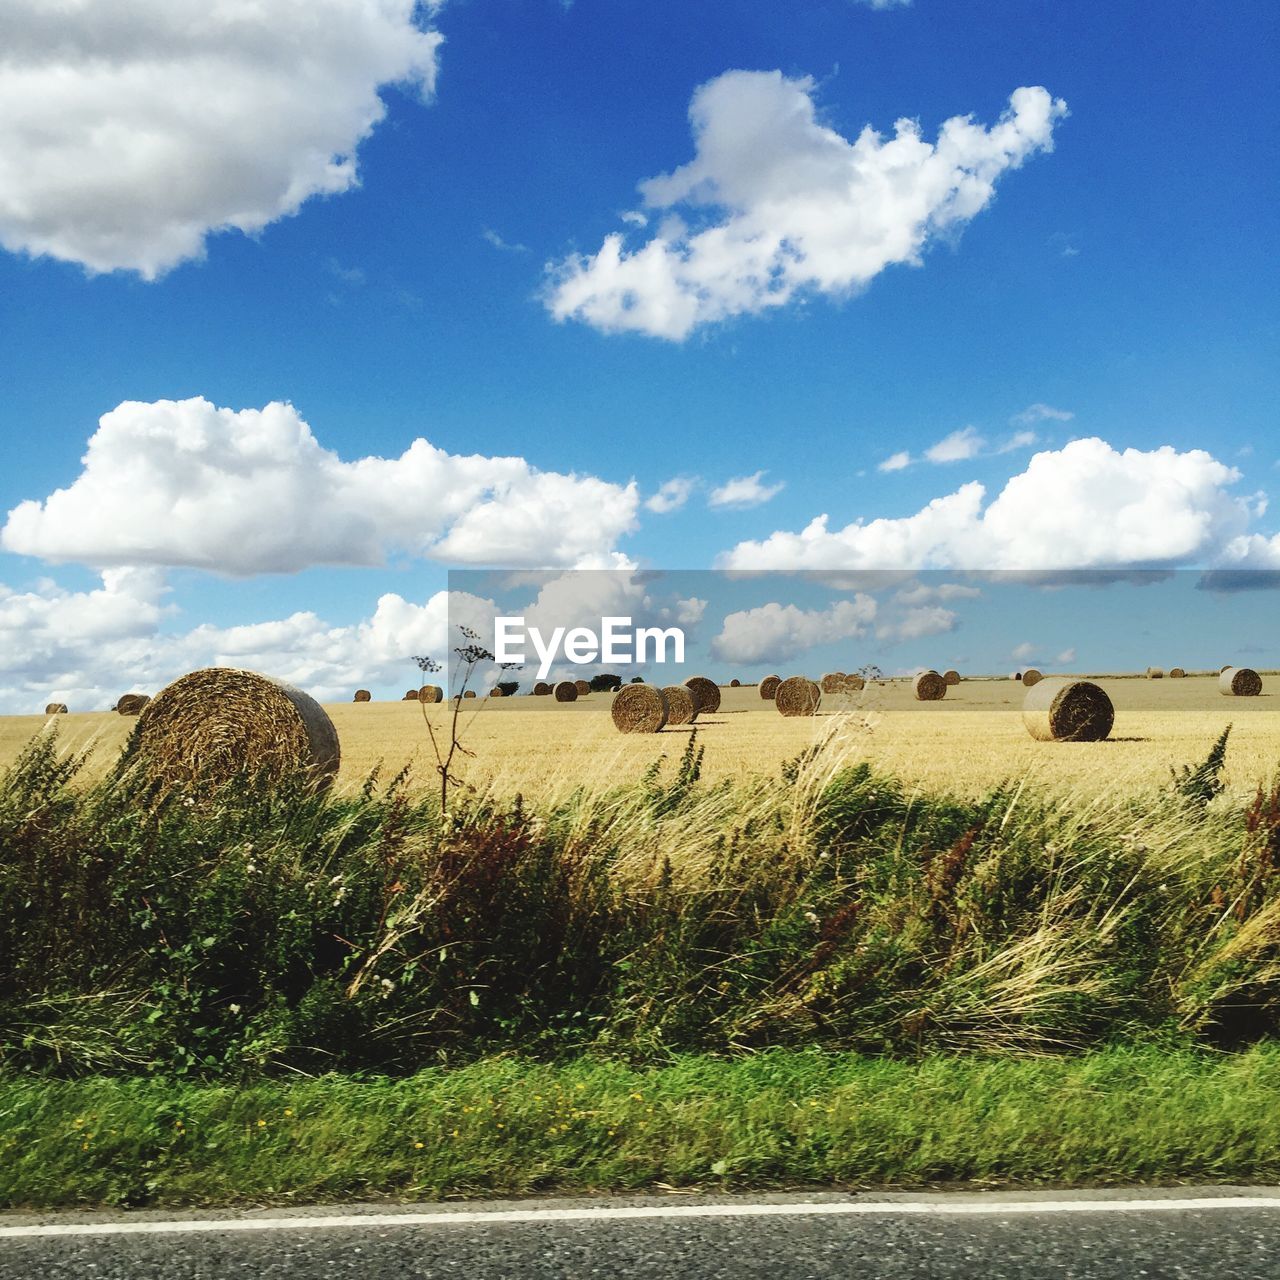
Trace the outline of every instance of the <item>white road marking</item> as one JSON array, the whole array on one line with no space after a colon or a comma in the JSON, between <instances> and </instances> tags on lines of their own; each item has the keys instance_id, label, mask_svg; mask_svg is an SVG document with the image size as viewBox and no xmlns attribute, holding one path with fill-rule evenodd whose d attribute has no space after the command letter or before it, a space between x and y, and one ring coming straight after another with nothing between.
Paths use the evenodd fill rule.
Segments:
<instances>
[{"instance_id":1,"label":"white road marking","mask_svg":"<svg viewBox=\"0 0 1280 1280\"><path fill-rule=\"evenodd\" d=\"M944 1197L929 1200L686 1204L475 1211L381 1213L122 1221L0 1226L0 1239L47 1237L149 1235L286 1230L297 1231L415 1227L481 1227L490 1225L706 1218L832 1216L1000 1216L1076 1213L1162 1213L1240 1210L1280 1210L1280 1196L1242 1196L1043 1200L950 1200Z\"/></svg>"}]
</instances>

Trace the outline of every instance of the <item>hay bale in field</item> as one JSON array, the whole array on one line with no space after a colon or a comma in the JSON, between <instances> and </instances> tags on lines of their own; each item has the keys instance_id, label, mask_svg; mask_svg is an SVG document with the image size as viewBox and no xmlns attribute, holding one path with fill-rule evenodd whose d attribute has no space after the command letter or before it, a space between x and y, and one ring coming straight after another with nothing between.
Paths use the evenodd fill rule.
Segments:
<instances>
[{"instance_id":1,"label":"hay bale in field","mask_svg":"<svg viewBox=\"0 0 1280 1280\"><path fill-rule=\"evenodd\" d=\"M578 697L578 689L575 681L561 681L555 684L553 692L554 699L558 702L574 702Z\"/></svg>"},{"instance_id":2,"label":"hay bale in field","mask_svg":"<svg viewBox=\"0 0 1280 1280\"><path fill-rule=\"evenodd\" d=\"M848 674L844 677L843 686L844 692L861 692L865 687L866 681L861 675L855 674Z\"/></svg>"},{"instance_id":3,"label":"hay bale in field","mask_svg":"<svg viewBox=\"0 0 1280 1280\"><path fill-rule=\"evenodd\" d=\"M552 690L552 686L546 682L540 681L535 683L532 691L535 696L546 696L551 694Z\"/></svg>"},{"instance_id":4,"label":"hay bale in field","mask_svg":"<svg viewBox=\"0 0 1280 1280\"><path fill-rule=\"evenodd\" d=\"M1025 687L1030 687L1039 683L1044 679L1043 675L1038 669L1030 668L1021 673L1021 680Z\"/></svg>"},{"instance_id":5,"label":"hay bale in field","mask_svg":"<svg viewBox=\"0 0 1280 1280\"><path fill-rule=\"evenodd\" d=\"M430 704L441 703L444 699L444 691L442 687L433 685L423 685L418 692L418 700L423 703Z\"/></svg>"},{"instance_id":6,"label":"hay bale in field","mask_svg":"<svg viewBox=\"0 0 1280 1280\"><path fill-rule=\"evenodd\" d=\"M340 746L332 721L314 698L286 683L251 671L229 668L206 668L180 677L151 698L143 709L122 763L139 768L163 790L212 790L232 782L250 772L269 782L281 782L303 773L320 789L330 785L340 765Z\"/></svg>"},{"instance_id":7,"label":"hay bale in field","mask_svg":"<svg viewBox=\"0 0 1280 1280\"><path fill-rule=\"evenodd\" d=\"M150 700L149 695L133 694L127 694L120 697L115 705L114 709L118 714L130 716L139 715Z\"/></svg>"},{"instance_id":8,"label":"hay bale in field","mask_svg":"<svg viewBox=\"0 0 1280 1280\"><path fill-rule=\"evenodd\" d=\"M1102 688L1093 682L1066 678L1050 678L1042 681L1026 695L1023 706L1023 721L1033 737L1041 741L1099 741L1108 737L1114 724L1114 708L1110 698Z\"/></svg>"},{"instance_id":9,"label":"hay bale in field","mask_svg":"<svg viewBox=\"0 0 1280 1280\"><path fill-rule=\"evenodd\" d=\"M1219 673L1220 675L1230 669L1232 664L1225 664L1219 668Z\"/></svg>"},{"instance_id":10,"label":"hay bale in field","mask_svg":"<svg viewBox=\"0 0 1280 1280\"><path fill-rule=\"evenodd\" d=\"M841 672L824 673L819 682L822 693L831 694L844 691L844 682L847 678L845 673Z\"/></svg>"},{"instance_id":11,"label":"hay bale in field","mask_svg":"<svg viewBox=\"0 0 1280 1280\"><path fill-rule=\"evenodd\" d=\"M628 685L619 690L611 705L611 715L616 728L623 733L656 733L668 723L669 707L665 690L642 683Z\"/></svg>"},{"instance_id":12,"label":"hay bale in field","mask_svg":"<svg viewBox=\"0 0 1280 1280\"><path fill-rule=\"evenodd\" d=\"M704 712L713 713L719 709L721 698L721 692L718 685L708 678L701 676L694 676L683 682L693 696L696 712L700 713Z\"/></svg>"},{"instance_id":13,"label":"hay bale in field","mask_svg":"<svg viewBox=\"0 0 1280 1280\"><path fill-rule=\"evenodd\" d=\"M1147 679L1163 679L1165 674L1162 668L1154 667L1147 667L1145 674Z\"/></svg>"},{"instance_id":14,"label":"hay bale in field","mask_svg":"<svg viewBox=\"0 0 1280 1280\"><path fill-rule=\"evenodd\" d=\"M665 698L667 707L666 723L672 727L691 723L696 719L699 709L693 692L685 685L665 686L661 691Z\"/></svg>"},{"instance_id":15,"label":"hay bale in field","mask_svg":"<svg viewBox=\"0 0 1280 1280\"><path fill-rule=\"evenodd\" d=\"M58 702L46 704L45 711L45 715L53 715L68 714L68 709L67 704Z\"/></svg>"},{"instance_id":16,"label":"hay bale in field","mask_svg":"<svg viewBox=\"0 0 1280 1280\"><path fill-rule=\"evenodd\" d=\"M591 692L590 682L584 679L579 679L574 682L578 696L585 696Z\"/></svg>"},{"instance_id":17,"label":"hay bale in field","mask_svg":"<svg viewBox=\"0 0 1280 1280\"><path fill-rule=\"evenodd\" d=\"M1186 677L1186 673L1183 668L1175 666L1171 668L1168 674L1171 679L1180 679Z\"/></svg>"},{"instance_id":18,"label":"hay bale in field","mask_svg":"<svg viewBox=\"0 0 1280 1280\"><path fill-rule=\"evenodd\" d=\"M476 696L476 691L468 689L464 691L463 696L464 699L474 699Z\"/></svg>"},{"instance_id":19,"label":"hay bale in field","mask_svg":"<svg viewBox=\"0 0 1280 1280\"><path fill-rule=\"evenodd\" d=\"M406 691L402 700L407 701L419 701L419 689L411 689Z\"/></svg>"},{"instance_id":20,"label":"hay bale in field","mask_svg":"<svg viewBox=\"0 0 1280 1280\"><path fill-rule=\"evenodd\" d=\"M495 686L490 689L488 696L492 698L500 698L505 696L503 691L500 687Z\"/></svg>"},{"instance_id":21,"label":"hay bale in field","mask_svg":"<svg viewBox=\"0 0 1280 1280\"><path fill-rule=\"evenodd\" d=\"M960 673L953 669L949 669L942 673L944 681L949 687L958 685L961 681Z\"/></svg>"},{"instance_id":22,"label":"hay bale in field","mask_svg":"<svg viewBox=\"0 0 1280 1280\"><path fill-rule=\"evenodd\" d=\"M1010 679L1019 682L1021 682L1023 678L1023 673L1019 671L1017 672L1011 673Z\"/></svg>"},{"instance_id":23,"label":"hay bale in field","mask_svg":"<svg viewBox=\"0 0 1280 1280\"><path fill-rule=\"evenodd\" d=\"M785 716L812 716L816 714L821 701L821 689L818 683L804 676L793 676L781 681L778 685L773 699L780 713Z\"/></svg>"},{"instance_id":24,"label":"hay bale in field","mask_svg":"<svg viewBox=\"0 0 1280 1280\"><path fill-rule=\"evenodd\" d=\"M917 674L914 680L914 691L916 699L922 701L938 701L944 698L948 687L946 681L937 671L929 670Z\"/></svg>"},{"instance_id":25,"label":"hay bale in field","mask_svg":"<svg viewBox=\"0 0 1280 1280\"><path fill-rule=\"evenodd\" d=\"M358 703L367 703L371 701L371 692L366 689L359 689L354 693L353 702Z\"/></svg>"},{"instance_id":26,"label":"hay bale in field","mask_svg":"<svg viewBox=\"0 0 1280 1280\"><path fill-rule=\"evenodd\" d=\"M1247 697L1260 695L1262 688L1262 679L1254 669L1241 667L1228 667L1220 674L1219 681L1220 692L1225 695Z\"/></svg>"},{"instance_id":27,"label":"hay bale in field","mask_svg":"<svg viewBox=\"0 0 1280 1280\"><path fill-rule=\"evenodd\" d=\"M762 700L774 700L777 688L781 682L781 677L772 674L765 677L759 684L759 695Z\"/></svg>"},{"instance_id":28,"label":"hay bale in field","mask_svg":"<svg viewBox=\"0 0 1280 1280\"><path fill-rule=\"evenodd\" d=\"M730 688L736 688L741 687L741 683L739 679L733 678L730 682Z\"/></svg>"}]
</instances>

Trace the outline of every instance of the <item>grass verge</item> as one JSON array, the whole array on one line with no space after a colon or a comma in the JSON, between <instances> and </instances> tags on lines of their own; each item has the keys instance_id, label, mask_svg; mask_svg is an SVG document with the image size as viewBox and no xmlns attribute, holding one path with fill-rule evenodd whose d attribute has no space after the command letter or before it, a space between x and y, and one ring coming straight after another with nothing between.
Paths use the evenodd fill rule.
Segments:
<instances>
[{"instance_id":1,"label":"grass verge","mask_svg":"<svg viewBox=\"0 0 1280 1280\"><path fill-rule=\"evenodd\" d=\"M777 1050L734 1059L689 1056L645 1071L591 1058L552 1065L505 1057L398 1079L337 1076L262 1081L243 1088L151 1078L0 1079L0 1203L9 1206L279 1203L360 1197L405 1199L653 1187L737 1189L820 1184L909 1187L960 1182L983 1185L1257 1181L1280 1179L1280 1047L1268 1044L1234 1056L1148 1046L1112 1048L1070 1058L1016 1059L935 1056L914 1063L819 1052Z\"/></svg>"}]
</instances>

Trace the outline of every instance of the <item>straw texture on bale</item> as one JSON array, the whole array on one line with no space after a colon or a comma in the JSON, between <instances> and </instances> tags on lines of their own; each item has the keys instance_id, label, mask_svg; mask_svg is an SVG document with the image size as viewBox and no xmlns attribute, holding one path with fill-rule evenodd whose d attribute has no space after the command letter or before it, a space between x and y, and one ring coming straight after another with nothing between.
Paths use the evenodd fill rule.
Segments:
<instances>
[{"instance_id":1,"label":"straw texture on bale","mask_svg":"<svg viewBox=\"0 0 1280 1280\"><path fill-rule=\"evenodd\" d=\"M630 684L619 690L611 705L611 715L616 728L623 733L656 733L668 723L669 706L665 690L645 684Z\"/></svg>"},{"instance_id":2,"label":"straw texture on bale","mask_svg":"<svg viewBox=\"0 0 1280 1280\"><path fill-rule=\"evenodd\" d=\"M844 677L843 687L846 692L857 692L862 691L865 687L865 680L861 675L855 674L849 674Z\"/></svg>"},{"instance_id":3,"label":"straw texture on bale","mask_svg":"<svg viewBox=\"0 0 1280 1280\"><path fill-rule=\"evenodd\" d=\"M1178 679L1185 678L1186 674L1185 670L1183 668L1174 666L1169 670L1169 677L1172 679Z\"/></svg>"},{"instance_id":4,"label":"straw texture on bale","mask_svg":"<svg viewBox=\"0 0 1280 1280\"><path fill-rule=\"evenodd\" d=\"M730 680L730 688L736 688L741 687L741 683L739 679L735 678Z\"/></svg>"},{"instance_id":5,"label":"straw texture on bale","mask_svg":"<svg viewBox=\"0 0 1280 1280\"><path fill-rule=\"evenodd\" d=\"M914 680L914 691L916 699L922 701L935 701L944 699L948 687L946 681L938 672L932 670L918 673Z\"/></svg>"},{"instance_id":6,"label":"straw texture on bale","mask_svg":"<svg viewBox=\"0 0 1280 1280\"><path fill-rule=\"evenodd\" d=\"M579 696L585 696L591 692L590 683L584 679L579 679L574 682L576 690Z\"/></svg>"},{"instance_id":7,"label":"straw texture on bale","mask_svg":"<svg viewBox=\"0 0 1280 1280\"><path fill-rule=\"evenodd\" d=\"M708 678L701 676L694 676L683 682L693 696L696 712L700 713L704 712L713 713L719 709L721 701L721 692L718 685Z\"/></svg>"},{"instance_id":8,"label":"straw texture on bale","mask_svg":"<svg viewBox=\"0 0 1280 1280\"><path fill-rule=\"evenodd\" d=\"M404 695L402 700L408 701L411 700L415 701L419 700L419 689L409 689Z\"/></svg>"},{"instance_id":9,"label":"straw texture on bale","mask_svg":"<svg viewBox=\"0 0 1280 1280\"><path fill-rule=\"evenodd\" d=\"M816 714L821 700L821 689L818 683L804 676L793 676L781 681L777 687L774 700L778 710L783 716L812 716Z\"/></svg>"},{"instance_id":10,"label":"straw texture on bale","mask_svg":"<svg viewBox=\"0 0 1280 1280\"><path fill-rule=\"evenodd\" d=\"M1163 679L1165 674L1162 668L1155 667L1148 667L1145 674L1147 679Z\"/></svg>"},{"instance_id":11,"label":"straw texture on bale","mask_svg":"<svg viewBox=\"0 0 1280 1280\"><path fill-rule=\"evenodd\" d=\"M960 674L955 669L949 669L942 673L944 681L949 687L958 685L961 680Z\"/></svg>"},{"instance_id":12,"label":"straw texture on bale","mask_svg":"<svg viewBox=\"0 0 1280 1280\"><path fill-rule=\"evenodd\" d=\"M418 692L418 697L419 701L429 704L433 704L442 702L444 698L444 691L442 687L433 685L423 685Z\"/></svg>"},{"instance_id":13,"label":"straw texture on bale","mask_svg":"<svg viewBox=\"0 0 1280 1280\"><path fill-rule=\"evenodd\" d=\"M1219 681L1220 693L1229 696L1259 696L1262 689L1262 679L1255 670L1248 668L1229 667L1220 674Z\"/></svg>"},{"instance_id":14,"label":"straw texture on bale","mask_svg":"<svg viewBox=\"0 0 1280 1280\"><path fill-rule=\"evenodd\" d=\"M1041 682L1044 678L1043 673L1036 669L1032 668L1024 671L1021 676L1021 680L1025 687L1031 687Z\"/></svg>"},{"instance_id":15,"label":"straw texture on bale","mask_svg":"<svg viewBox=\"0 0 1280 1280\"><path fill-rule=\"evenodd\" d=\"M552 686L546 682L538 681L533 688L533 694L536 696L546 696L552 693Z\"/></svg>"},{"instance_id":16,"label":"straw texture on bale","mask_svg":"<svg viewBox=\"0 0 1280 1280\"><path fill-rule=\"evenodd\" d=\"M1071 741L1088 742L1104 740L1110 733L1114 723L1114 708L1110 698L1101 687L1091 681L1055 678L1043 680L1026 696L1023 706L1023 720L1031 736L1041 741Z\"/></svg>"},{"instance_id":17,"label":"straw texture on bale","mask_svg":"<svg viewBox=\"0 0 1280 1280\"><path fill-rule=\"evenodd\" d=\"M693 693L686 685L666 686L661 691L665 697L667 709L666 724L674 726L692 723L696 719L699 709Z\"/></svg>"},{"instance_id":18,"label":"straw texture on bale","mask_svg":"<svg viewBox=\"0 0 1280 1280\"><path fill-rule=\"evenodd\" d=\"M280 782L303 774L319 787L328 787L340 765L340 743L330 718L312 697L284 682L254 672L230 668L206 668L180 677L151 699L142 711L127 757L165 790L218 788L250 772L269 782Z\"/></svg>"},{"instance_id":19,"label":"straw texture on bale","mask_svg":"<svg viewBox=\"0 0 1280 1280\"><path fill-rule=\"evenodd\" d=\"M578 691L576 683L572 681L561 681L555 684L553 694L556 701L561 702L574 702L578 697Z\"/></svg>"},{"instance_id":20,"label":"straw texture on bale","mask_svg":"<svg viewBox=\"0 0 1280 1280\"><path fill-rule=\"evenodd\" d=\"M150 700L149 695L131 694L125 694L117 702L115 709L118 714L131 716L140 714Z\"/></svg>"},{"instance_id":21,"label":"straw texture on bale","mask_svg":"<svg viewBox=\"0 0 1280 1280\"><path fill-rule=\"evenodd\" d=\"M48 703L45 708L45 715L51 715L68 714L68 708L66 703Z\"/></svg>"},{"instance_id":22,"label":"straw texture on bale","mask_svg":"<svg viewBox=\"0 0 1280 1280\"><path fill-rule=\"evenodd\" d=\"M822 692L830 694L843 691L846 675L842 672L825 673L819 681Z\"/></svg>"},{"instance_id":23,"label":"straw texture on bale","mask_svg":"<svg viewBox=\"0 0 1280 1280\"><path fill-rule=\"evenodd\" d=\"M762 700L774 700L777 688L781 682L781 677L774 674L770 674L761 681L759 687L759 694Z\"/></svg>"},{"instance_id":24,"label":"straw texture on bale","mask_svg":"<svg viewBox=\"0 0 1280 1280\"><path fill-rule=\"evenodd\" d=\"M366 689L359 689L354 693L353 702L360 703L366 703L371 701L371 692Z\"/></svg>"}]
</instances>

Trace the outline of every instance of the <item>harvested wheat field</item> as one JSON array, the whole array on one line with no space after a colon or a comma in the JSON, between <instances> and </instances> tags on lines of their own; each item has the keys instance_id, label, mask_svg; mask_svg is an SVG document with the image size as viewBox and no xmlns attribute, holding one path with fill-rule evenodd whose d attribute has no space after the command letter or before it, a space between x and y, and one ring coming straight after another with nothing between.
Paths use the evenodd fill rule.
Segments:
<instances>
[{"instance_id":1,"label":"harvested wheat field","mask_svg":"<svg viewBox=\"0 0 1280 1280\"><path fill-rule=\"evenodd\" d=\"M1028 776L1049 786L1097 791L1165 785L1172 767L1200 761L1228 721L1234 725L1224 774L1233 791L1250 791L1280 768L1280 676L1265 673L1259 697L1225 699L1216 674L1170 682L1134 677L1091 677L1105 689L1116 709L1111 737L1103 742L1041 742L1030 737L1023 720L1024 687L1005 678L966 680L939 702L917 702L911 679L895 680L854 693L827 695L815 717L785 717L753 687L723 688L720 708L696 721L699 742L707 747L702 774L711 780L759 771L776 777L782 764L834 731L844 751L895 772L907 782L964 795L976 794L1007 778ZM612 698L596 696L569 703L524 695L470 702L460 717L466 745L477 753L467 776L507 794L522 791L530 797L583 785L608 785L639 774L658 754L677 759L693 726L667 727L655 734L619 735L611 715ZM341 702L325 706L341 739L342 760L337 786L357 786L380 759L390 773L412 760L424 785L431 785L433 759L422 716L444 729L454 704ZM57 716L61 738L71 748L96 744L94 771L109 766L136 722L106 711ZM49 718L34 715L0 717L0 765L8 763Z\"/></svg>"}]
</instances>

